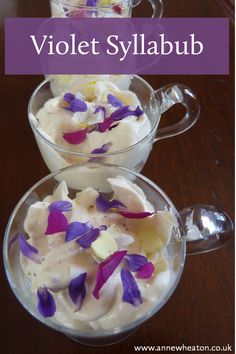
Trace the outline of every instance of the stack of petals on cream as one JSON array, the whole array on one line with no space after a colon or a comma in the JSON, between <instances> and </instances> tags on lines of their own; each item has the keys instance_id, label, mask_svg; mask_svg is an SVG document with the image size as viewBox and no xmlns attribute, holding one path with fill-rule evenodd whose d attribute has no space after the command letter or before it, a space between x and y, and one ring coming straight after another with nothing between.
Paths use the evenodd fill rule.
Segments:
<instances>
[{"instance_id":1,"label":"stack of petals on cream","mask_svg":"<svg viewBox=\"0 0 236 354\"><path fill-rule=\"evenodd\" d=\"M172 229L177 223L175 216L171 211L156 211L147 199L141 188L134 183L122 176L107 179L112 191L112 197L98 192L90 187L76 193L74 200L68 197L68 190L65 182L60 182L53 194L46 197L43 201L39 201L29 207L24 224L25 233L17 234L15 239L19 246L21 257L21 265L24 273L29 281L29 287L37 299L39 312L45 317L53 317L60 323L73 329L110 329L130 323L139 318L157 305L167 293L171 285L172 268L165 254L166 246L170 238Z\"/></svg>"},{"instance_id":2,"label":"stack of petals on cream","mask_svg":"<svg viewBox=\"0 0 236 354\"><path fill-rule=\"evenodd\" d=\"M50 141L70 151L91 154L98 154L109 153L122 150L131 146L142 140L151 130L151 125L147 116L143 111L140 103L137 97L132 91L119 89L115 84L109 81L90 81L82 92L67 92L48 100L38 112L36 116L38 130Z\"/></svg>"}]
</instances>

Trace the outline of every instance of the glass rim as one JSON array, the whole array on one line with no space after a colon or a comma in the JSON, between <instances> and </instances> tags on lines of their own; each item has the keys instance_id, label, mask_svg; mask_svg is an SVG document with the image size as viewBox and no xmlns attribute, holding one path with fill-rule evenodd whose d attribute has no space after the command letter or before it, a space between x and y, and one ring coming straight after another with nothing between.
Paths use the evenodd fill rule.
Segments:
<instances>
[{"instance_id":1,"label":"glass rim","mask_svg":"<svg viewBox=\"0 0 236 354\"><path fill-rule=\"evenodd\" d=\"M128 168L112 164L102 163L85 163L71 166L55 171L44 177L34 184L21 198L16 205L11 214L5 230L3 244L3 259L4 267L10 287L17 299L26 310L29 313L40 322L49 327L60 332L74 336L83 336L87 338L92 338L97 337L99 338L112 336L116 334L121 334L124 332L134 329L143 323L159 311L168 301L174 292L180 280L184 267L186 255L186 243L182 237L181 242L181 261L179 270L176 274L176 277L169 290L158 304L157 306L153 306L150 310L139 318L132 322L123 326L116 327L108 330L103 329L97 330L90 329L85 331L64 326L62 324L43 318L39 313L35 313L32 309L29 309L25 303L24 298L18 290L12 278L9 263L8 254L9 232L13 221L17 212L24 202L35 189L44 183L60 174L70 170L87 167L96 167L113 168L121 170L127 173L131 174L147 183L149 185L167 201L175 215L179 224L180 220L179 213L172 202L162 189L148 178L137 172Z\"/></svg>"},{"instance_id":2,"label":"glass rim","mask_svg":"<svg viewBox=\"0 0 236 354\"><path fill-rule=\"evenodd\" d=\"M34 133L47 144L58 151L71 155L75 156L91 158L106 157L110 157L118 155L122 153L125 153L133 149L142 144L151 137L157 130L161 115L160 104L159 100L155 97L155 102L157 103L159 110L155 118L155 123L152 128L147 135L136 143L125 148L111 152L107 152L102 154L96 154L79 152L70 150L52 142L45 137L43 133L41 133L35 125L33 120L37 120L36 116L32 112L32 108L33 102L37 94L41 89L41 88L47 84L49 84L52 78L46 78L36 87L30 97L27 110L29 123ZM139 75L129 75L139 80L149 88L151 93L154 95L155 91L150 84ZM84 76L83 74L79 76Z\"/></svg>"}]
</instances>

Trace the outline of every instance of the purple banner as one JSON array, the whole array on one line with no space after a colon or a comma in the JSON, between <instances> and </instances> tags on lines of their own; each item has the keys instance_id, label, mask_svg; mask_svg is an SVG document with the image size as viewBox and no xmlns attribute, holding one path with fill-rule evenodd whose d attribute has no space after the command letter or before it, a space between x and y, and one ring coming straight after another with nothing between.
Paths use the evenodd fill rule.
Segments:
<instances>
[{"instance_id":1,"label":"purple banner","mask_svg":"<svg viewBox=\"0 0 236 354\"><path fill-rule=\"evenodd\" d=\"M71 18L9 18L5 20L5 74L12 74L229 74L229 28L228 19L222 18L212 18L144 19L138 18L134 19L122 18Z\"/></svg>"}]
</instances>

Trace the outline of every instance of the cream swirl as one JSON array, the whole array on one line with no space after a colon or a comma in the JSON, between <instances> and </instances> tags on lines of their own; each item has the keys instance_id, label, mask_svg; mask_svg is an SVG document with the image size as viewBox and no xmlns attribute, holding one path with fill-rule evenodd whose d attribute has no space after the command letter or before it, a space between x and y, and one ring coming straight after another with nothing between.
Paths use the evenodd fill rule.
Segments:
<instances>
[{"instance_id":1,"label":"cream swirl","mask_svg":"<svg viewBox=\"0 0 236 354\"><path fill-rule=\"evenodd\" d=\"M81 112L72 112L65 107L65 101L63 104L63 95L58 97L53 98L47 101L39 111L36 116L38 123L38 128L46 137L50 141L69 150L84 153L90 153L95 149L99 148L104 144L109 144L109 152L118 151L134 145L148 135L151 129L151 125L147 115L143 112L139 113L139 117L131 113L141 106L140 102L135 94L129 90L121 90L113 83L106 81L90 82L90 89L86 97L80 92L75 93L75 97L84 101L87 107L86 111ZM108 102L108 95L113 95L122 102L122 106L129 107L130 113L121 119L114 121L111 126L101 132L94 125L104 122L106 118L110 117L119 109ZM86 127L89 129L85 140L77 145L68 143L64 138L64 134L77 131ZM102 107L105 111L105 118L103 111L98 107Z\"/></svg>"},{"instance_id":2,"label":"cream swirl","mask_svg":"<svg viewBox=\"0 0 236 354\"><path fill-rule=\"evenodd\" d=\"M96 206L96 202L99 195L97 191L92 188L87 188L77 193L74 199L68 198L68 191L65 182L61 182L53 194L30 206L24 224L25 231L30 238L26 241L38 250L41 262L36 264L30 259L21 254L21 264L25 275L29 278L32 291L35 295L39 288L46 287L52 294L56 304L55 320L64 325L76 329L111 329L128 324L139 318L159 303L168 291L172 283L172 267L165 253L172 229L176 224L176 219L171 211L154 211L153 207L148 201L144 193L138 186L121 176L108 179L113 194L113 198L126 205L128 209L134 212L144 212L154 213L153 215L144 219L133 219L125 218L115 211L101 212ZM126 249L127 254L139 254L144 256L155 265L155 272L147 279L140 279L134 274L135 280L142 296L142 303L137 307L122 300L123 289L120 274L121 268L127 266L126 261L121 263L100 290L100 296L97 300L93 295L93 290L96 280L96 275L98 264L115 252ZM84 223L89 222L95 227L106 226L96 241L92 242L91 247L85 250L80 247L74 240L65 243L65 231L46 236L45 231L47 227L49 210L52 203L59 200L71 203L71 209L64 213L69 223L78 222ZM86 289L86 295L80 309L75 311L75 306L68 294L68 286L73 278L87 272Z\"/></svg>"}]
</instances>

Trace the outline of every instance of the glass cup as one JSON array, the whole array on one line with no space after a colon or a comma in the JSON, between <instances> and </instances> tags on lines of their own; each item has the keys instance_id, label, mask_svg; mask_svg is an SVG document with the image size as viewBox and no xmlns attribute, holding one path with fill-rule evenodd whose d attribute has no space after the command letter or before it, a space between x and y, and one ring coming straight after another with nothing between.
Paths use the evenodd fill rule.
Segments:
<instances>
[{"instance_id":1,"label":"glass cup","mask_svg":"<svg viewBox=\"0 0 236 354\"><path fill-rule=\"evenodd\" d=\"M231 239L233 226L229 217L223 212L211 206L203 206L199 205L187 208L178 213L174 205L166 194L150 180L136 172L125 168L107 164L96 164L95 163L74 166L52 173L35 184L20 200L13 211L5 231L3 251L5 269L9 283L15 295L24 308L40 322L68 336L78 342L90 345L108 345L124 339L140 325L144 323L161 309L169 299L179 283L184 266L186 254L202 253L222 246ZM58 181L64 180L68 184L70 198L75 198L75 193L86 187L92 187L103 193L111 193L111 187L105 179L121 175L137 184L145 193L149 202L159 211L171 211L175 220L170 239L165 248L165 257L170 266L171 274L169 285L163 289L159 298L153 307L134 321L108 330L102 329L96 330L92 329L86 330L81 330L70 328L52 318L43 318L37 310L36 296L32 294L28 278L23 273L20 263L18 242L13 242L17 232L24 232L24 222L29 206L51 194L58 185ZM72 173L76 182L72 189L68 178Z\"/></svg>"},{"instance_id":2,"label":"glass cup","mask_svg":"<svg viewBox=\"0 0 236 354\"><path fill-rule=\"evenodd\" d=\"M141 140L135 144L124 149L109 153L109 152L102 154L80 153L73 147L69 150L61 146L52 143L42 131L38 127L38 122L36 116L37 113L47 100L53 97L51 90L50 80L46 79L34 91L29 101L28 110L29 121L42 156L50 171L54 171L68 166L91 161L91 159L101 162L110 163L127 167L140 172L145 164L152 149L154 143L159 140L180 134L192 127L198 118L200 110L200 106L197 98L191 89L181 84L175 83L167 85L155 91L144 79L139 76L133 76L127 76L127 87L129 84L129 89L136 94L141 104L142 109L146 114L149 119L151 126L151 131ZM180 103L186 108L186 113L182 119L177 123L163 128L158 128L162 114L174 105Z\"/></svg>"},{"instance_id":3,"label":"glass cup","mask_svg":"<svg viewBox=\"0 0 236 354\"><path fill-rule=\"evenodd\" d=\"M119 16L126 17L132 17L132 9L136 6L140 4L142 0L116 0L112 1L102 0L98 0L97 5L95 6L87 5L88 1L86 0L50 0L51 13L53 17L61 16L63 13L70 12L76 12L77 16L86 17L94 17L94 13L98 14L96 17L100 17L99 16L99 11L104 10L109 11L109 17L115 17ZM161 17L163 13L163 4L162 0L148 0L152 8L152 17Z\"/></svg>"}]
</instances>

